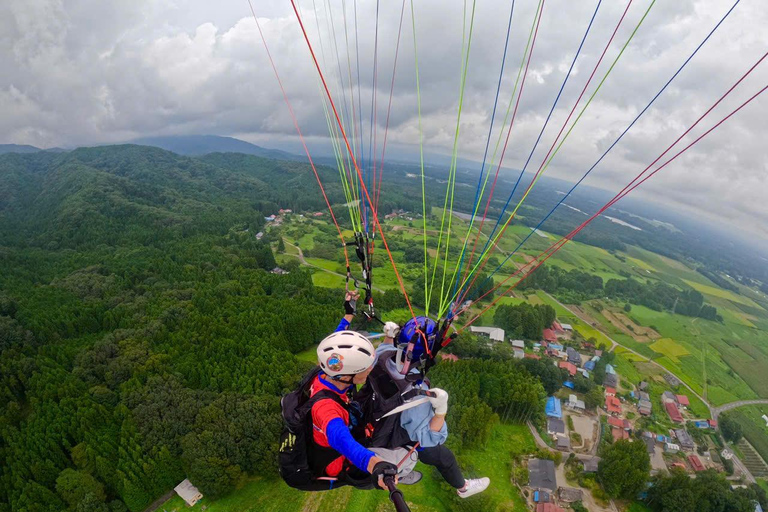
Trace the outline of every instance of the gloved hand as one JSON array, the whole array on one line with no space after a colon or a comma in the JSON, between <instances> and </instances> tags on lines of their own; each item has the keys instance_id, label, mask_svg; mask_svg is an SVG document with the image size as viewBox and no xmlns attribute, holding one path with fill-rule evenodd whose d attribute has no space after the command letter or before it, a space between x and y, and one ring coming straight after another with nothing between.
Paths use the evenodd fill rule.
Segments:
<instances>
[{"instance_id":1,"label":"gloved hand","mask_svg":"<svg viewBox=\"0 0 768 512\"><path fill-rule=\"evenodd\" d=\"M384 324L383 331L385 337L391 338L395 339L398 335L400 330L400 326L394 322L389 321Z\"/></svg>"},{"instance_id":2,"label":"gloved hand","mask_svg":"<svg viewBox=\"0 0 768 512\"><path fill-rule=\"evenodd\" d=\"M435 397L429 397L429 400L433 408L436 415L446 415L448 407L448 401L449 395L445 390L438 388L433 388L429 390L429 391L435 394Z\"/></svg>"},{"instance_id":3,"label":"gloved hand","mask_svg":"<svg viewBox=\"0 0 768 512\"><path fill-rule=\"evenodd\" d=\"M359 296L359 292L355 291L351 291L346 293L345 297L344 308L346 315L355 315L356 311L356 303Z\"/></svg>"},{"instance_id":4,"label":"gloved hand","mask_svg":"<svg viewBox=\"0 0 768 512\"><path fill-rule=\"evenodd\" d=\"M386 489L386 484L384 484L384 479L389 477L397 479L398 467L390 462L381 461L376 463L371 472L371 478L374 484L383 489Z\"/></svg>"}]
</instances>

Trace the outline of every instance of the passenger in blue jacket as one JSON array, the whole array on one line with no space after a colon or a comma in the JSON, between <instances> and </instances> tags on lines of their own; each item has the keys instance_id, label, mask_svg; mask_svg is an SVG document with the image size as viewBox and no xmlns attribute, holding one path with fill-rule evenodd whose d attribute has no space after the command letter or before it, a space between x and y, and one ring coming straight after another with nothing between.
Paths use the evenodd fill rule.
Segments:
<instances>
[{"instance_id":1,"label":"passenger in blue jacket","mask_svg":"<svg viewBox=\"0 0 768 512\"><path fill-rule=\"evenodd\" d=\"M394 322L387 322L384 327L384 341L376 348L376 361L365 385L356 396L363 406L365 416L370 421L369 446L384 446L388 447L417 446L418 457L421 462L436 467L446 481L456 489L459 496L465 498L483 491L490 485L489 478L465 479L452 452L444 445L449 431L445 419L448 406L448 393L438 388L430 388L422 370L427 356L435 345L438 334L435 322L425 317L417 317L408 322L402 329ZM399 406L406 406L417 401L423 402L398 413L382 418L384 414ZM414 483L422 476L414 470L403 483ZM430 391L431 396L425 397L425 391Z\"/></svg>"}]
</instances>

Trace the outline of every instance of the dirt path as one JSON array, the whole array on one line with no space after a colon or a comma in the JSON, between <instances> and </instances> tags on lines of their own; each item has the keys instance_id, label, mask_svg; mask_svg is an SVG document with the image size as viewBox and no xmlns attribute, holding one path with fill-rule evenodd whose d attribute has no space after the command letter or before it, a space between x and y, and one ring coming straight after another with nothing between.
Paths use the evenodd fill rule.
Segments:
<instances>
[{"instance_id":1,"label":"dirt path","mask_svg":"<svg viewBox=\"0 0 768 512\"><path fill-rule=\"evenodd\" d=\"M320 270L324 272L338 276L346 279L345 275L324 268L307 262L300 247L294 244L283 239L284 243L293 247L298 250L298 255L286 254L288 256L294 257L298 258L301 264L307 266ZM384 294L384 290L376 286L372 286L373 289Z\"/></svg>"}]
</instances>

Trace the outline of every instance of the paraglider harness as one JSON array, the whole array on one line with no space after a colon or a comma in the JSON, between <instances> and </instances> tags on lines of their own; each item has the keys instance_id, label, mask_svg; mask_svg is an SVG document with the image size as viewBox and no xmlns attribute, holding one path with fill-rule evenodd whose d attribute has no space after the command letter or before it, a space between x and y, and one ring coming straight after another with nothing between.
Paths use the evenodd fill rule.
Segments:
<instances>
[{"instance_id":1,"label":"paraglider harness","mask_svg":"<svg viewBox=\"0 0 768 512\"><path fill-rule=\"evenodd\" d=\"M317 402L324 399L330 399L345 407L348 407L339 396L329 390L321 390L310 397L310 386L321 370L316 367L304 377L296 390L284 396L281 400L281 409L284 425L280 438L279 455L279 472L284 481L291 487L305 491L324 491L347 485L362 489L370 489L374 488L369 476L348 464L337 477L316 477L324 472L326 466L341 455L335 449L318 446L312 439L313 430L311 412L312 406ZM395 473L384 473L383 481L389 492L389 497L398 512L410 512L402 493L395 485ZM350 410L350 414L354 414L354 410Z\"/></svg>"},{"instance_id":2,"label":"paraglider harness","mask_svg":"<svg viewBox=\"0 0 768 512\"><path fill-rule=\"evenodd\" d=\"M363 411L366 444L370 447L405 447L414 443L401 425L399 413L408 408L424 403L417 398L434 396L435 393L413 386L423 381L429 386L429 382L426 378L426 373L435 363L435 357L441 348L447 344L442 341L450 325L447 321L438 326L438 335L433 349L429 349L426 343L427 352L421 360L414 362L412 351L420 336L426 339L426 321L424 326L416 330L403 355L406 359L404 366L405 375L403 379L393 379L387 369L387 363L397 357L397 353L378 358L365 384L355 395L355 400L360 403ZM447 340L451 340L456 336L452 335ZM417 372L409 371L416 368Z\"/></svg>"},{"instance_id":3,"label":"paraglider harness","mask_svg":"<svg viewBox=\"0 0 768 512\"><path fill-rule=\"evenodd\" d=\"M367 307L363 312L367 320L374 320L383 325L385 323L376 316L372 293L372 269L371 252L374 235L360 232L355 232L355 241L346 243L347 246L354 246L356 254L361 264L362 276L365 286L365 293L363 301ZM345 283L346 291L350 293L350 279L353 283L355 290L360 288L359 281L353 275L349 264L346 269L347 274Z\"/></svg>"},{"instance_id":4,"label":"paraglider harness","mask_svg":"<svg viewBox=\"0 0 768 512\"><path fill-rule=\"evenodd\" d=\"M304 377L296 390L284 396L281 400L281 410L284 426L280 437L279 452L279 472L284 481L291 487L306 491L321 491L345 485L352 485L359 488L368 489L372 488L369 476L359 471L350 464L346 465L337 478L323 477L326 466L342 455L332 448L317 445L312 438L313 428L311 411L314 404L321 400L328 399L332 400L349 411L351 416L356 414L355 409L343 401L338 394L324 388L310 397L311 384L320 372L320 368L316 367Z\"/></svg>"}]
</instances>

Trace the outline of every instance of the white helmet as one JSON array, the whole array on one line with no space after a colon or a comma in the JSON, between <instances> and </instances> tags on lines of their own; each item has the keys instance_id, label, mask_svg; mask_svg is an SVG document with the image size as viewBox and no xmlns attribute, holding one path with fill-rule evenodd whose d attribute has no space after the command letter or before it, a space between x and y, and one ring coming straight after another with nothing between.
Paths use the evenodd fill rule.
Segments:
<instances>
[{"instance_id":1,"label":"white helmet","mask_svg":"<svg viewBox=\"0 0 768 512\"><path fill-rule=\"evenodd\" d=\"M360 333L347 330L332 333L320 342L317 348L318 363L323 371L328 375L332 377L344 375L352 375L360 373L371 367L375 360L375 350L371 342Z\"/></svg>"}]
</instances>

